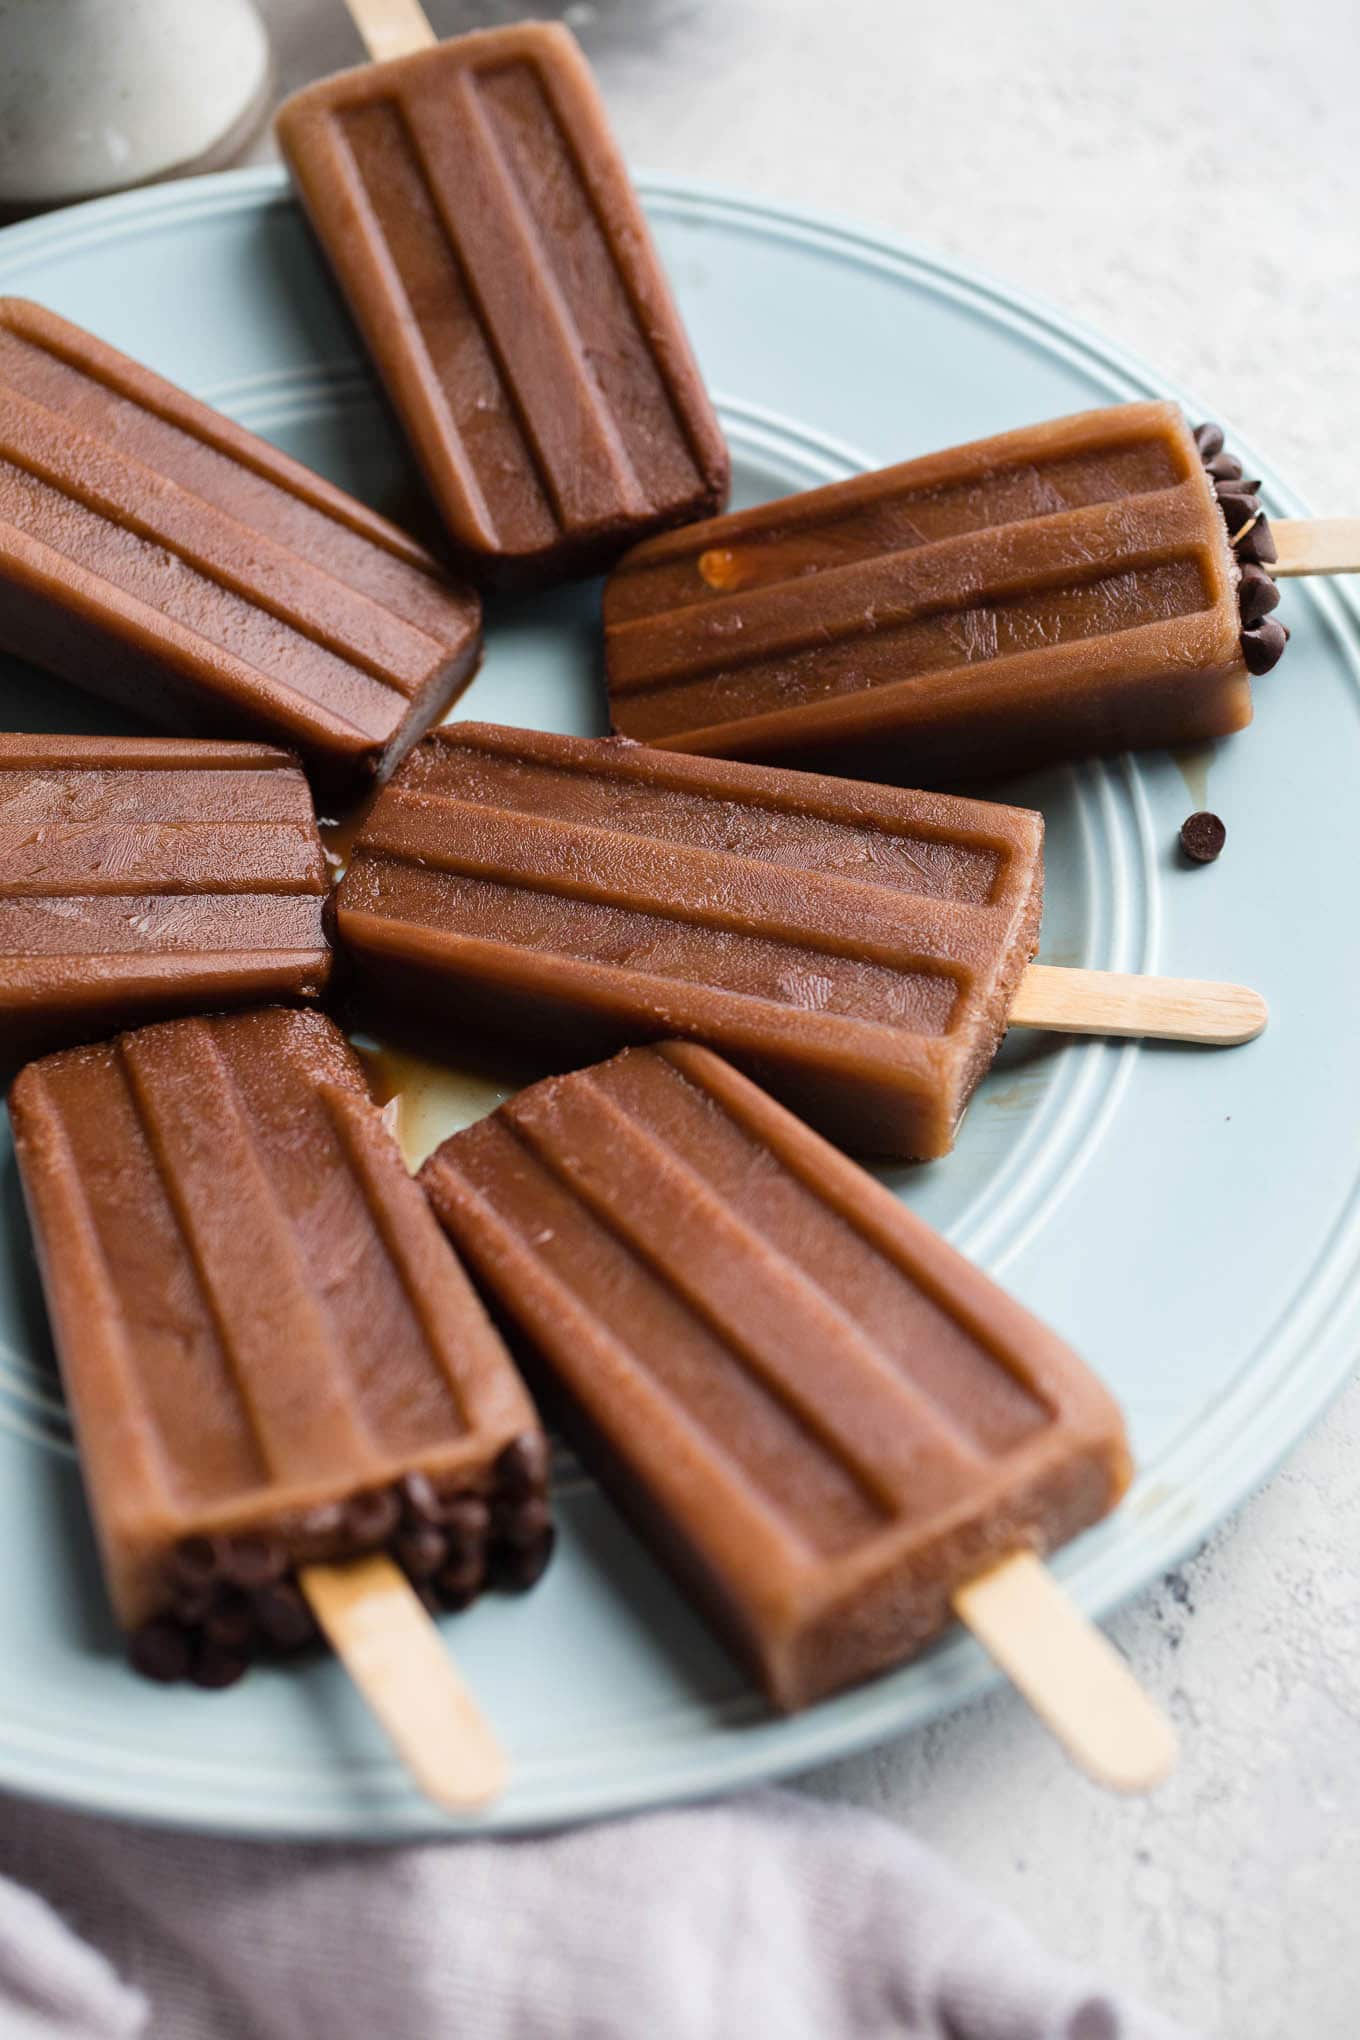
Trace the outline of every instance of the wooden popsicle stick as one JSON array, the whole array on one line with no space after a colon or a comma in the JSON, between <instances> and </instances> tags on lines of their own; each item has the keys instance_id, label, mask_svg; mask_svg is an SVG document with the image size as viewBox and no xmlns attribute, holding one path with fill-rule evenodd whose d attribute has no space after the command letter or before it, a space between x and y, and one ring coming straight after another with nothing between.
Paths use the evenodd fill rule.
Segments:
<instances>
[{"instance_id":1,"label":"wooden popsicle stick","mask_svg":"<svg viewBox=\"0 0 1360 2040\"><path fill-rule=\"evenodd\" d=\"M1313 574L1360 573L1360 518L1274 519L1268 520L1277 551L1277 559L1267 570L1274 576L1296 576Z\"/></svg>"},{"instance_id":2,"label":"wooden popsicle stick","mask_svg":"<svg viewBox=\"0 0 1360 2040\"><path fill-rule=\"evenodd\" d=\"M376 1555L339 1565L312 1564L299 1570L299 1584L323 1631L379 1723L383 1726L419 1787L431 1800L451 1812L466 1812L486 1804L504 1789L508 1773L504 1752L451 1659L436 1628L401 1570L387 1557Z\"/></svg>"},{"instance_id":3,"label":"wooden popsicle stick","mask_svg":"<svg viewBox=\"0 0 1360 2040\"><path fill-rule=\"evenodd\" d=\"M372 61L379 62L409 54L434 45L438 39L417 0L346 0L346 4Z\"/></svg>"},{"instance_id":4,"label":"wooden popsicle stick","mask_svg":"<svg viewBox=\"0 0 1360 2040\"><path fill-rule=\"evenodd\" d=\"M1141 1037L1219 1046L1240 1045L1257 1037L1268 1023L1268 1007L1261 995L1242 985L1032 964L1025 971L1008 1015L1008 1024L1071 1033Z\"/></svg>"},{"instance_id":5,"label":"wooden popsicle stick","mask_svg":"<svg viewBox=\"0 0 1360 2040\"><path fill-rule=\"evenodd\" d=\"M954 1610L1076 1762L1099 1783L1122 1792L1146 1791L1163 1780L1176 1764L1177 1738L1169 1721L1138 1684L1127 1665L1100 1631L1082 1614L1032 1551L1013 1554L954 1593Z\"/></svg>"}]
</instances>

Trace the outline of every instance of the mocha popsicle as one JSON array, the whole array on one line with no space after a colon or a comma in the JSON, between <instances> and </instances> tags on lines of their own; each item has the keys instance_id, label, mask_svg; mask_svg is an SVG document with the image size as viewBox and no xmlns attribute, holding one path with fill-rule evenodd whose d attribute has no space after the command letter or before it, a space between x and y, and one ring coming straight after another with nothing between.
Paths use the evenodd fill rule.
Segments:
<instances>
[{"instance_id":1,"label":"mocha popsicle","mask_svg":"<svg viewBox=\"0 0 1360 2040\"><path fill-rule=\"evenodd\" d=\"M949 1621L954 1594L1016 1552L1047 1553L1111 1510L1130 1479L1129 1449L1117 1405L1069 1349L872 1180L715 1055L690 1044L665 1044L533 1087L439 1147L420 1174L436 1213L494 1306L513 1327L582 1456L720 1629L777 1708L797 1709L913 1655Z\"/></svg>"},{"instance_id":2,"label":"mocha popsicle","mask_svg":"<svg viewBox=\"0 0 1360 2040\"><path fill-rule=\"evenodd\" d=\"M521 585L595 572L646 533L714 512L727 498L729 456L590 71L570 31L556 24L525 22L468 35L322 81L289 99L278 116L278 138L305 207L440 507L461 564L480 582Z\"/></svg>"},{"instance_id":3,"label":"mocha popsicle","mask_svg":"<svg viewBox=\"0 0 1360 2040\"><path fill-rule=\"evenodd\" d=\"M179 734L268 739L298 750L317 789L339 796L358 793L384 774L469 680L480 656L480 605L473 591L455 585L408 535L236 424L55 314L21 300L0 300L0 647Z\"/></svg>"},{"instance_id":4,"label":"mocha popsicle","mask_svg":"<svg viewBox=\"0 0 1360 2040\"><path fill-rule=\"evenodd\" d=\"M329 880L307 783L293 756L267 746L169 739L0 735L0 1072L33 1055L184 1011L320 996L330 977L331 956L322 923Z\"/></svg>"},{"instance_id":5,"label":"mocha popsicle","mask_svg":"<svg viewBox=\"0 0 1360 2040\"><path fill-rule=\"evenodd\" d=\"M525 1390L370 1100L357 1058L332 1023L317 1013L268 1007L222 1018L177 1020L29 1064L10 1093L15 1148L111 1598L137 1667L153 1677L226 1685L258 1654L300 1646L315 1635L298 1572L385 1551L435 1605L463 1607L486 1582L524 1586L539 1575L550 1551L545 1444Z\"/></svg>"},{"instance_id":6,"label":"mocha popsicle","mask_svg":"<svg viewBox=\"0 0 1360 2040\"><path fill-rule=\"evenodd\" d=\"M1213 427L1193 434L1174 403L1115 406L1001 435L705 523L639 546L618 565L605 591L607 665L613 726L651 746L937 784L1124 748L1187 744L1239 730L1252 716L1250 676L1270 670L1286 645L1269 567L1277 554L1254 488Z\"/></svg>"},{"instance_id":7,"label":"mocha popsicle","mask_svg":"<svg viewBox=\"0 0 1360 2040\"><path fill-rule=\"evenodd\" d=\"M594 740L455 723L419 745L368 813L336 900L336 930L370 1019L399 1008L446 1031L529 1040L564 1067L629 1044L683 1035L723 1051L834 1138L860 1151L926 1157L947 1153L963 1110L1010 1022L1199 1039L1245 1040L1265 1023L1262 1002L1236 988L1179 986L1168 1024L1160 1025L1169 982L1033 967L1042 899L1042 817L1024 809L650 750L620 739Z\"/></svg>"}]
</instances>

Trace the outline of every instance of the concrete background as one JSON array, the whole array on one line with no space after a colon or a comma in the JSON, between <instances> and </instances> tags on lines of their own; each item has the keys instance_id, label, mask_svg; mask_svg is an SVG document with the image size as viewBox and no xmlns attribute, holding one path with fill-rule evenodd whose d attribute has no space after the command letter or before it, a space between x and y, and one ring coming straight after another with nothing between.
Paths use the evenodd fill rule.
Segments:
<instances>
[{"instance_id":1,"label":"concrete background","mask_svg":"<svg viewBox=\"0 0 1360 2040\"><path fill-rule=\"evenodd\" d=\"M629 159L896 227L1052 299L1214 398L1215 412L1261 443L1319 511L1360 512L1356 334L1360 329L1360 117L1356 116L1360 13L1340 0L1137 0L1080 7L1067 0L953 0L945 8L882 0L581 0L538 11L566 16L595 60ZM1019 1702L1002 1695L922 1734L803 1780L806 1790L858 1802L910 1827L1017 1912L1054 1948L1092 1963L1195 2028L1233 2040L1332 2040L1360 2033L1360 1384L1198 1558L1122 1614L1114 1633L1182 1726L1185 1756L1177 1777L1151 1801L1115 1802L1072 1773ZM284 89L361 57L360 46L337 0L267 0ZM441 34L516 16L519 5L432 0L428 12Z\"/></svg>"}]
</instances>

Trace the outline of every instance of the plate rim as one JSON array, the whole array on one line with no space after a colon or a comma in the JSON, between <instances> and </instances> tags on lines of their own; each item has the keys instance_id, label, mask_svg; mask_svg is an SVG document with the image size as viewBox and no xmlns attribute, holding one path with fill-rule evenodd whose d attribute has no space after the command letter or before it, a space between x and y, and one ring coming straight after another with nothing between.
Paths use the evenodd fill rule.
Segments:
<instances>
[{"instance_id":1,"label":"plate rim","mask_svg":"<svg viewBox=\"0 0 1360 2040\"><path fill-rule=\"evenodd\" d=\"M103 1775L86 1777L68 1747L46 1757L0 1716L0 1787L16 1796L189 1832L254 1837L369 1842L536 1831L726 1792L833 1761L916 1729L1003 1683L977 1646L956 1634L920 1661L788 1720L714 1721L711 1735L674 1746L645 1745L632 1769L615 1759L603 1788L549 1757L533 1772L533 1803L520 1805L517 1793L475 1822L454 1822L411 1793L395 1759L294 1778L295 1798L242 1806L238 1775L152 1778L148 1770L112 1771L118 1753L102 1745ZM1223 1518L1258 1491L1346 1385L1360 1349L1360 1182L1359 1176L1305 1277L1251 1353L1242 1357L1220 1407L1172 1439L1157 1464L1155 1487L1179 1489L1177 1501L1135 1490L1121 1512L1119 1536L1103 1525L1060 1553L1054 1566L1083 1608L1102 1619L1201 1544ZM1018 286L897 232L819 207L767 198L708 180L639 172L635 180L649 214L707 219L915 278L1038 342L1122 394L1172 397L1193 414L1216 416L1265 481L1272 500L1297 517L1309 508L1227 419L1098 329ZM283 168L261 165L136 188L0 229L0 288L13 288L13 270L30 258L77 255L83 245L166 218L295 203ZM1299 591L1318 607L1360 693L1360 596L1340 582ZM1262 1375L1262 1359L1298 1319L1314 1317L1306 1371L1282 1365ZM1202 1460L1190 1499L1173 1468L1197 1445ZM903 1700L901 1681L929 1671L931 1688L914 1708ZM183 1803L185 1787L198 1795L192 1808Z\"/></svg>"}]
</instances>

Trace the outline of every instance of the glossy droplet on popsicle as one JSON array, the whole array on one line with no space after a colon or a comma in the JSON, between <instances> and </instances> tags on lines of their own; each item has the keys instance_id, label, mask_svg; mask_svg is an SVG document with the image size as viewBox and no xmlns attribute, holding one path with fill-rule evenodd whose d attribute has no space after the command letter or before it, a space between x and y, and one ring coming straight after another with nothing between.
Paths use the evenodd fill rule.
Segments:
<instances>
[{"instance_id":1,"label":"glossy droplet on popsicle","mask_svg":"<svg viewBox=\"0 0 1360 2040\"><path fill-rule=\"evenodd\" d=\"M664 748L930 784L1145 744L1180 746L1227 734L1250 720L1251 700L1236 601L1237 568L1214 483L1245 503L1251 491L1215 426L1193 436L1174 404L1130 404L1025 428L661 536L632 550L606 585L607 666L613 723L620 732ZM1240 559L1269 560L1265 523L1252 527Z\"/></svg>"}]
</instances>

